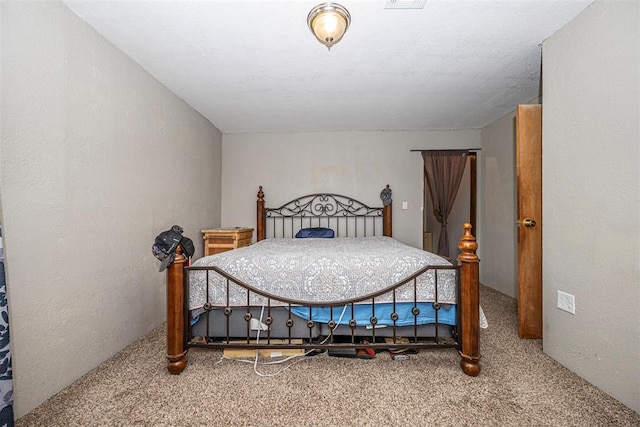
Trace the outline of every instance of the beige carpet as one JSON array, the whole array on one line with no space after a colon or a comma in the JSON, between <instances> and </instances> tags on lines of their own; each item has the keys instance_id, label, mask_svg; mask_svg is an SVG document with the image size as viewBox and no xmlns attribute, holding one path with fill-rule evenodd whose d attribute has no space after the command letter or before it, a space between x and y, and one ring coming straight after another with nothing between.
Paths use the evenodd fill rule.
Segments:
<instances>
[{"instance_id":1,"label":"beige carpet","mask_svg":"<svg viewBox=\"0 0 640 427\"><path fill-rule=\"evenodd\" d=\"M422 351L407 361L392 361L387 353L381 353L373 360L331 358L325 355L307 357L275 377L260 377L254 373L253 365L227 360L217 364L222 352L204 349L190 349L188 368L179 376L171 376L165 369L164 327L158 328L17 421L17 426L189 426L193 425L302 426L479 426L640 426L639 415L556 363L541 351L541 341L517 339L515 300L482 286L481 303L491 326L481 332L482 371L478 378L463 375L458 365L459 358L454 350ZM280 366L260 367L261 372L275 372Z\"/></svg>"}]
</instances>

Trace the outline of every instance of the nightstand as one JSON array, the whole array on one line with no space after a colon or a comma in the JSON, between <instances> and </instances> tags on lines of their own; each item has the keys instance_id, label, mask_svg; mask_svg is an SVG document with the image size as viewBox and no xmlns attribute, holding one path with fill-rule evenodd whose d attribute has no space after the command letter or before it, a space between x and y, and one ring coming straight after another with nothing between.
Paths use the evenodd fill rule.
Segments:
<instances>
[{"instance_id":1,"label":"nightstand","mask_svg":"<svg viewBox=\"0 0 640 427\"><path fill-rule=\"evenodd\" d=\"M202 230L204 242L204 256L207 256L246 246L251 245L254 228L235 227L233 228L218 228Z\"/></svg>"}]
</instances>

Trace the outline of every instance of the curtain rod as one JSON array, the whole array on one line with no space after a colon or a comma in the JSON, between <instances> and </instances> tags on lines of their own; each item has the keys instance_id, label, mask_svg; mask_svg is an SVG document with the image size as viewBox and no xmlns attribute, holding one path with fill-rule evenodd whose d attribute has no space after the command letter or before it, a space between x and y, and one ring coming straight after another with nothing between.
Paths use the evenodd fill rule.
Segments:
<instances>
[{"instance_id":1,"label":"curtain rod","mask_svg":"<svg viewBox=\"0 0 640 427\"><path fill-rule=\"evenodd\" d=\"M411 149L410 152L414 152L431 151L459 151L463 150L472 151L481 151L481 148L473 148L467 149L461 148L463 149L428 149L430 150L424 149Z\"/></svg>"}]
</instances>

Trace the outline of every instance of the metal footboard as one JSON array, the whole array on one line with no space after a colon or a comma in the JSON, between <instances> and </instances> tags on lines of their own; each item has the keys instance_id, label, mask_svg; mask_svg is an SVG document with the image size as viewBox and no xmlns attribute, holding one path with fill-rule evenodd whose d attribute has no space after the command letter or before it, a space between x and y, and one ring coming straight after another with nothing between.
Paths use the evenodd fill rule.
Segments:
<instances>
[{"instance_id":1,"label":"metal footboard","mask_svg":"<svg viewBox=\"0 0 640 427\"><path fill-rule=\"evenodd\" d=\"M193 267L185 267L184 291L186 296L185 301L189 300L189 282L192 272L204 271L207 276L207 301L198 313L198 323L204 322L204 328L200 323L197 334L192 313L185 309L186 347L198 347L246 349L302 349L306 350L361 349L387 350L400 347L404 349L453 348L460 350L460 312L459 308L460 288L459 266L427 266L389 288L361 297L329 302L311 302L294 300L269 294L240 281L217 267ZM442 270L454 270L456 278L456 316L455 327L441 322L441 312L446 306L438 301L438 273ZM435 302L430 303L434 311L435 323L419 324L422 303L418 299L419 277L429 271L434 271ZM226 305L215 305L209 302L209 277L212 273L221 276L225 285ZM397 306L403 303L412 303L413 325L398 325ZM359 324L355 317L355 309L358 304L371 304L371 315L366 325ZM229 294L234 286L246 290L246 305L231 305ZM313 310L318 307L328 307L330 321L324 323L314 321ZM399 289L407 285L413 287L413 301L398 301L396 295ZM389 317L385 319L377 317L376 310L382 299L392 308ZM308 310L308 320L291 312L293 307L303 307L302 311ZM383 328L377 327L381 322L390 323ZM261 299L261 303L255 303L256 295Z\"/></svg>"}]
</instances>

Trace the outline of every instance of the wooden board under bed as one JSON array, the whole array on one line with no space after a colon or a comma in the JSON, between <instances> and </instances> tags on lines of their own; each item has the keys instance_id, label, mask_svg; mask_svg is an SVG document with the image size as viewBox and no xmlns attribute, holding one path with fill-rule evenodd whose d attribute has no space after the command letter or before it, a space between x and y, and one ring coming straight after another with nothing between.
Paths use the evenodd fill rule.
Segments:
<instances>
[{"instance_id":1,"label":"wooden board under bed","mask_svg":"<svg viewBox=\"0 0 640 427\"><path fill-rule=\"evenodd\" d=\"M347 236L369 235L373 227L373 235L378 234L381 227L383 236L392 237L392 203L379 208L371 208L351 198L332 194L313 194L301 197L278 208L265 208L264 194L260 186L257 197L257 209L256 228L258 241L268 238L293 237L297 229L309 227L326 225L338 229L338 235ZM457 340L455 345L461 357L460 364L465 375L476 376L480 373L479 329L479 260L475 253L477 248L476 240L471 233L471 224L464 224L464 233L457 245L461 252L458 258L459 279ZM188 269L185 265L186 260L179 247L174 261L167 269L167 370L173 374L179 374L186 368L188 348L207 346L198 342L191 341L189 335L189 317L187 299L187 281ZM302 348L306 350L314 348L331 348L334 344L316 345L312 341L302 345L292 342L278 345L260 344L243 344L237 341L211 346L221 348L269 349ZM362 349L368 346L353 342L349 345L342 343L334 346ZM256 292L250 285L227 278L251 291ZM373 344L376 349L387 349L391 345ZM284 218L281 226L275 218ZM351 223L349 218L356 218ZM313 223L314 219L320 222Z\"/></svg>"}]
</instances>

